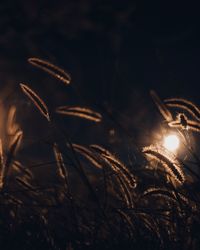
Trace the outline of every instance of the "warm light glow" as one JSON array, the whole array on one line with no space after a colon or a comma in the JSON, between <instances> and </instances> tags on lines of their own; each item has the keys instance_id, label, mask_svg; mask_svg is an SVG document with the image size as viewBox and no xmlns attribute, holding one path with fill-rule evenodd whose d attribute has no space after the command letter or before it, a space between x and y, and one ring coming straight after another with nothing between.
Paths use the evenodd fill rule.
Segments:
<instances>
[{"instance_id":1,"label":"warm light glow","mask_svg":"<svg viewBox=\"0 0 200 250\"><path fill-rule=\"evenodd\" d=\"M179 147L180 142L178 136L176 135L169 135L165 137L164 140L163 146L168 150L171 151L176 151Z\"/></svg>"}]
</instances>

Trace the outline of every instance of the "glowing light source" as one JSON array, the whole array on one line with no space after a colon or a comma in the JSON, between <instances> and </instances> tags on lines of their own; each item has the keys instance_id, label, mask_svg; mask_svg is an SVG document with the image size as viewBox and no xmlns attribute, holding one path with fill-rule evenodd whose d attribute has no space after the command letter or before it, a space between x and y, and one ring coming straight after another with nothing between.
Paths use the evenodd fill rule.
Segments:
<instances>
[{"instance_id":1,"label":"glowing light source","mask_svg":"<svg viewBox=\"0 0 200 250\"><path fill-rule=\"evenodd\" d=\"M171 134L173 135L169 135L164 138L163 146L168 150L171 151L175 151L179 148L180 142L180 141L177 135Z\"/></svg>"}]
</instances>

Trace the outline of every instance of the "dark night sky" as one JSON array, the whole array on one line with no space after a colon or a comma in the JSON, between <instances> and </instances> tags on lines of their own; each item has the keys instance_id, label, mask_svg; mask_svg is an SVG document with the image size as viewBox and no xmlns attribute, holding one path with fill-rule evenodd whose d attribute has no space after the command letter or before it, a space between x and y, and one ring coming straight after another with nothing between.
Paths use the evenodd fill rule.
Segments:
<instances>
[{"instance_id":1,"label":"dark night sky","mask_svg":"<svg viewBox=\"0 0 200 250\"><path fill-rule=\"evenodd\" d=\"M141 124L148 110L146 103L150 104L149 90L153 88L159 93L161 97L178 96L185 97L200 104L199 96L200 70L200 38L199 29L200 19L197 7L192 2L180 3L173 1L125 1L109 0L104 1L82 0L76 1L72 0L62 1L22 1L1 2L0 7L0 76L2 88L9 85L15 86L22 81L29 82L37 89L48 96L52 96L56 88L58 100L54 99L55 103L59 103L61 94L64 90L64 86L56 85L51 78L27 65L26 58L35 56L48 60L68 70L72 76L72 83L85 102L96 104L105 105L112 110L125 113L126 117L123 122L133 125L129 120L134 120L135 125ZM68 88L68 97L71 90Z\"/></svg>"},{"instance_id":2,"label":"dark night sky","mask_svg":"<svg viewBox=\"0 0 200 250\"><path fill-rule=\"evenodd\" d=\"M138 1L115 1L111 0L105 1L75 1L69 0L67 1L26 1L16 1L11 4L1 2L0 9L1 15L0 22L1 26L0 41L0 58L4 67L11 67L9 75L15 73L28 56L34 55L53 60L71 71L74 79L81 85L88 85L92 91L97 92L105 101L110 101L121 93L121 85L126 86L123 97L138 88L147 90L153 87L162 93L192 94L196 99L198 96L191 86L197 87L200 79L199 72L199 21L198 8L190 2L186 4L182 3L175 5L173 1L162 2ZM4 68L0 74L6 73Z\"/></svg>"}]
</instances>

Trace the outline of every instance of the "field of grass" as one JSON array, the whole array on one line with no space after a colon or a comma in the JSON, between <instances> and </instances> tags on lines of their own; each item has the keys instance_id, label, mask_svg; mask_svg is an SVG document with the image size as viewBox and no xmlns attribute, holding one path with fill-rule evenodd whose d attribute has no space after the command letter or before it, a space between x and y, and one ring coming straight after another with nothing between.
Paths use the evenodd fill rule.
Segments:
<instances>
[{"instance_id":1,"label":"field of grass","mask_svg":"<svg viewBox=\"0 0 200 250\"><path fill-rule=\"evenodd\" d=\"M107 146L91 144L86 135L84 143L74 142L65 119L82 119L87 124L93 123L101 127L105 119L102 113L88 107L73 105L61 105L55 108L49 107L44 100L45 96L33 88L30 83L20 83L18 87L19 96L26 104L26 108L18 107L11 97L7 103L8 96L2 99L1 106L0 172L0 249L59 249L63 250L90 249L186 249L196 250L200 248L200 238L199 234L200 226L200 158L198 154L198 138L200 130L200 109L190 101L180 98L174 98L161 100L154 91L149 92L155 105L155 114L158 109L163 120L161 126L164 135L171 134L176 134L180 141L180 149L172 152L166 149L162 143L162 137L150 145L134 146L134 150L138 160L134 162L122 160L107 141ZM62 69L49 62L36 58L29 58L28 62L39 70L43 71L68 88L72 77ZM26 123L26 129L22 128Z\"/></svg>"}]
</instances>

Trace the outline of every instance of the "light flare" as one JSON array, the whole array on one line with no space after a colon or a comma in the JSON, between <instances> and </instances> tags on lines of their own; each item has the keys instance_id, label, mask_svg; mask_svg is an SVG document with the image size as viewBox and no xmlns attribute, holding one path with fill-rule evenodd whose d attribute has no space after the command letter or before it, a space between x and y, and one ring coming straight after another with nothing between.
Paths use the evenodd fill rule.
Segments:
<instances>
[{"instance_id":1,"label":"light flare","mask_svg":"<svg viewBox=\"0 0 200 250\"><path fill-rule=\"evenodd\" d=\"M168 135L164 138L163 145L166 149L172 152L173 152L177 151L180 146L180 141L178 136L174 134L170 134L172 135Z\"/></svg>"}]
</instances>

